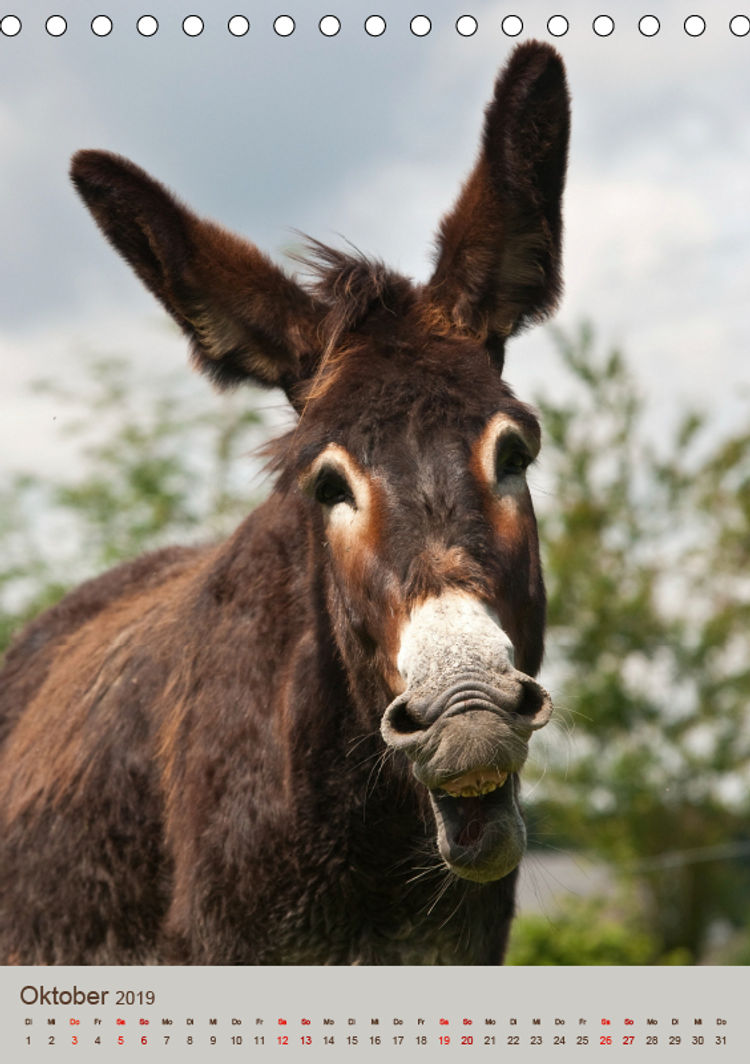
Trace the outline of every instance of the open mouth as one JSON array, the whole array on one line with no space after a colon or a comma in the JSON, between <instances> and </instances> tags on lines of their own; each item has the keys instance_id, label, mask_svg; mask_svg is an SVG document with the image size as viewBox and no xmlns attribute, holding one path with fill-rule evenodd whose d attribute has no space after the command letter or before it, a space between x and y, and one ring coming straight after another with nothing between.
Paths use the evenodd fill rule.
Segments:
<instances>
[{"instance_id":1,"label":"open mouth","mask_svg":"<svg viewBox=\"0 0 750 1064\"><path fill-rule=\"evenodd\" d=\"M438 830L438 846L442 857L453 871L464 878L480 881L500 879L516 867L525 848L525 830L515 802L515 779L507 773L488 768L471 771L441 783L439 787L429 790Z\"/></svg>"}]
</instances>

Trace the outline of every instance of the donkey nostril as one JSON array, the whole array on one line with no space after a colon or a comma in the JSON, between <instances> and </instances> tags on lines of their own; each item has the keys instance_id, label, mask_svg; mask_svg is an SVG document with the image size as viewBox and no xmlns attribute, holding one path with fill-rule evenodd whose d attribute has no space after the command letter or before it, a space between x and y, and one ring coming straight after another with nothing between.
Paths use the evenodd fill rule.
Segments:
<instances>
[{"instance_id":1,"label":"donkey nostril","mask_svg":"<svg viewBox=\"0 0 750 1064\"><path fill-rule=\"evenodd\" d=\"M519 698L515 708L515 713L524 720L525 726L535 730L539 729L547 723L553 711L552 701L543 687L530 678L525 678L521 681Z\"/></svg>"},{"instance_id":2,"label":"donkey nostril","mask_svg":"<svg viewBox=\"0 0 750 1064\"><path fill-rule=\"evenodd\" d=\"M387 745L397 747L410 753L423 742L423 733L430 728L430 721L425 712L432 704L402 694L386 708L381 723L381 733Z\"/></svg>"},{"instance_id":3,"label":"donkey nostril","mask_svg":"<svg viewBox=\"0 0 750 1064\"><path fill-rule=\"evenodd\" d=\"M523 715L532 716L536 715L542 707L546 698L544 691L537 686L523 683L521 686L521 692L519 701L515 711Z\"/></svg>"},{"instance_id":4,"label":"donkey nostril","mask_svg":"<svg viewBox=\"0 0 750 1064\"><path fill-rule=\"evenodd\" d=\"M417 718L410 713L406 702L399 702L393 706L388 716L388 723L391 730L396 733L404 735L411 734L423 730L424 726Z\"/></svg>"},{"instance_id":5,"label":"donkey nostril","mask_svg":"<svg viewBox=\"0 0 750 1064\"><path fill-rule=\"evenodd\" d=\"M388 729L392 735L411 735L419 731L423 731L425 726L416 714L410 713L408 702L399 701L389 709L387 715Z\"/></svg>"}]
</instances>

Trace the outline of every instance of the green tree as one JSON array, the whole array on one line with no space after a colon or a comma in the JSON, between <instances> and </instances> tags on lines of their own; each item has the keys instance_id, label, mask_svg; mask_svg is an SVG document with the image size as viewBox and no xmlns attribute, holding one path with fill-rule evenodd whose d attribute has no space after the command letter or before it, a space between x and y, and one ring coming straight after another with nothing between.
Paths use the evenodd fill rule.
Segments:
<instances>
[{"instance_id":1,"label":"green tree","mask_svg":"<svg viewBox=\"0 0 750 1064\"><path fill-rule=\"evenodd\" d=\"M689 963L690 954L678 949L667 955L658 954L658 947L632 899L625 897L606 898L596 897L584 899L571 895L559 908L553 918L540 914L521 915L513 924L506 964L536 966L543 965L588 966L675 964Z\"/></svg>"},{"instance_id":2,"label":"green tree","mask_svg":"<svg viewBox=\"0 0 750 1064\"><path fill-rule=\"evenodd\" d=\"M646 406L620 352L597 355L591 329L585 326L574 339L556 334L562 363L574 387L571 398L538 397L546 439L544 452L549 493L542 501L540 519L549 601L549 644L554 687L566 726L553 731L542 755L551 767L535 789L533 818L539 833L594 852L606 859L640 900L660 954L683 948L694 960L702 954L712 922L721 919L740 924L750 915L750 774L750 432L726 435L704 414L685 412L661 446L650 445L643 425Z\"/></svg>"},{"instance_id":3,"label":"green tree","mask_svg":"<svg viewBox=\"0 0 750 1064\"><path fill-rule=\"evenodd\" d=\"M126 360L109 357L86 366L87 386L79 393L53 382L39 382L35 389L54 397L77 450L74 476L58 481L39 473L16 474L0 487L0 540L3 562L0 572L0 651L22 622L58 599L70 587L124 559L173 542L205 540L227 534L256 504L260 495L252 480L259 467L251 455L266 435L256 396L250 391L222 396L190 388L188 376L177 379L151 375L144 383L136 380Z\"/></svg>"}]
</instances>

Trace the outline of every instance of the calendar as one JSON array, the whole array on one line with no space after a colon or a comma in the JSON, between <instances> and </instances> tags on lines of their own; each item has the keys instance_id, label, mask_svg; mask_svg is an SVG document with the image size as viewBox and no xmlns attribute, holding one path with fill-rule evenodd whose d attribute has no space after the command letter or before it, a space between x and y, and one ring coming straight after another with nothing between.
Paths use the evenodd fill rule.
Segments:
<instances>
[{"instance_id":1,"label":"calendar","mask_svg":"<svg viewBox=\"0 0 750 1064\"><path fill-rule=\"evenodd\" d=\"M747 1029L743 1019L737 970L681 969L658 973L648 969L556 970L547 968L471 969L347 969L298 967L263 971L78 968L4 970L2 974L3 1050L13 1062L142 1060L259 1061L453 1060L462 1061L626 1061L700 1061L739 1064L747 1058Z\"/></svg>"},{"instance_id":2,"label":"calendar","mask_svg":"<svg viewBox=\"0 0 750 1064\"><path fill-rule=\"evenodd\" d=\"M481 343L475 371L458 360L449 385L472 416L432 418L441 431L458 431L432 472L403 480L414 438L371 434L397 470L395 480L322 421L281 477L316 514L304 536L297 517L267 536L280 563L239 621L216 634L253 567L222 554L206 581L157 618L160 571L144 577L144 600L114 608L98 634L48 660L42 630L28 640L39 653L22 694L59 668L49 716L0 747L0 822L10 808L0 885L0 1057L9 1064L151 1062L371 1062L746 1064L750 1059L750 860L747 712L747 475L748 229L750 10L737 2L467 1L194 0L7 0L0 24L0 658L15 631L64 592L131 558L185 540L185 558L234 533L267 493L261 447L307 428L350 356L381 376L381 349L424 351L389 331L400 318L431 328L440 344ZM468 645L473 699L496 698L500 726L451 741L455 763L429 774L429 757L451 746L435 720L466 715L455 664ZM378 719L350 735L346 706L364 660L389 693ZM273 307L266 320L215 320L178 267L190 255L204 264L203 287L220 307ZM361 591L330 617L321 614L292 648L264 637L285 609L289 629L342 588ZM473 211L529 181L519 127L532 129L532 192L492 223ZM575 461L564 467L567 400L594 382ZM565 548L536 556L524 477L542 526L568 532ZM238 676L280 710L247 722L236 711ZM330 405L338 419L360 404L373 419L381 391L357 386ZM216 281L216 253L237 246L205 218L253 242ZM404 757L425 794L387 787L392 759ZM225 288L259 269L262 293L224 301ZM388 539L388 515L419 496L428 501ZM734 442L700 467L690 441L710 447L734 431ZM520 885L472 907L485 884L510 883L520 862ZM599 431L629 379L633 385L609 436ZM488 367L509 384L499 408L482 406L494 385ZM220 400L187 366L187 343L194 365L227 390ZM424 831L414 847L397 820L404 809ZM342 773L321 772L321 750L341 753ZM516 549L509 562L486 533L487 522ZM304 547L318 563L285 585ZM232 406L242 376L252 379L249 407ZM460 760L470 746L494 751L488 764ZM542 656L545 598L538 557L548 569L546 657ZM698 468L688 504L659 510L675 499ZM495 574L509 601L486 603ZM533 328L556 310L560 333ZM610 361L585 361L598 342ZM409 703L410 676L427 678ZM412 581L398 600L396 571ZM574 563L568 585L552 571ZM349 672L334 671L354 644ZM496 284L510 310L489 301Z\"/></svg>"}]
</instances>

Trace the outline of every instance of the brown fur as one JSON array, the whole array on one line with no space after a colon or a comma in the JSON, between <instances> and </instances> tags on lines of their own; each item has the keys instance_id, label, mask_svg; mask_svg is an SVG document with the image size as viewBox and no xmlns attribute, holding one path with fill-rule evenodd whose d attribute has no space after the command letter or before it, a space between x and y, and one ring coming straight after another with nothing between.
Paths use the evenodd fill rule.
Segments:
<instances>
[{"instance_id":1,"label":"brown fur","mask_svg":"<svg viewBox=\"0 0 750 1064\"><path fill-rule=\"evenodd\" d=\"M528 492L514 498L512 520L490 492L473 456L490 420L500 412L537 433L536 419L500 378L504 337L551 312L559 293L560 211L567 141L567 94L560 60L549 47L531 42L515 50L488 108L480 158L440 236L435 276L421 288L376 263L314 245L317 280L306 288L285 275L252 245L197 217L132 162L102 152L82 151L73 160L72 178L102 231L188 335L195 363L222 387L248 380L282 388L301 416L296 428L272 448L277 480L272 496L222 545L149 554L83 585L19 634L0 675L0 953L10 963L500 963L513 910L515 870L495 881L474 882L456 877L438 859L431 805L405 754L384 747L380 717L405 687L396 663L401 629L416 603L451 588L473 595L494 611L515 647L516 669L500 679L494 709L508 746L490 755L517 772L543 696L532 680L543 655L544 597L534 519ZM309 475L316 458L335 441L369 485L370 510L363 536L327 535L326 515L333 505Z\"/></svg>"}]
</instances>

